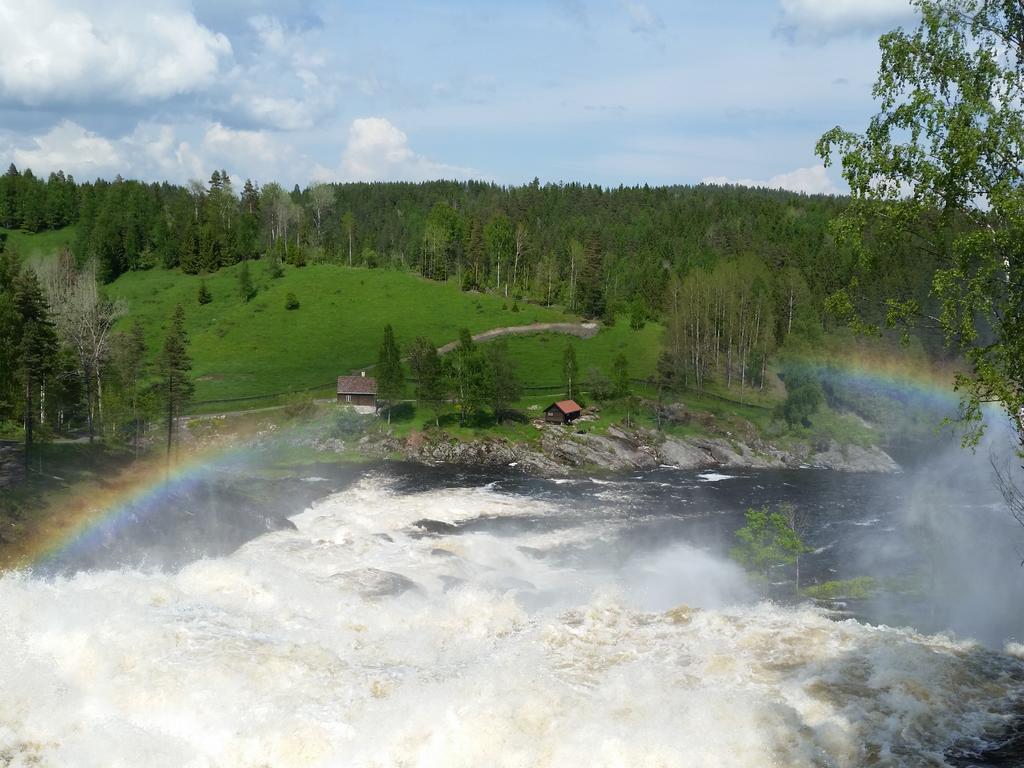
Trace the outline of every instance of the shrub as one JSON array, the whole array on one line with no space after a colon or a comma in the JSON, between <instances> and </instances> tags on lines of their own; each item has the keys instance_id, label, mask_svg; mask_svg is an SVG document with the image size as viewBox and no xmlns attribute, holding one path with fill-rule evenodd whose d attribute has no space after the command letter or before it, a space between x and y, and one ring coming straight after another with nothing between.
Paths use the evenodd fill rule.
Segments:
<instances>
[{"instance_id":1,"label":"shrub","mask_svg":"<svg viewBox=\"0 0 1024 768\"><path fill-rule=\"evenodd\" d=\"M279 253L274 249L269 255L266 270L268 277L272 279L276 279L282 277L284 273Z\"/></svg>"},{"instance_id":2,"label":"shrub","mask_svg":"<svg viewBox=\"0 0 1024 768\"><path fill-rule=\"evenodd\" d=\"M337 412L329 429L330 436L339 439L345 439L358 436L365 432L374 417L360 414L350 408L341 408Z\"/></svg>"},{"instance_id":3,"label":"shrub","mask_svg":"<svg viewBox=\"0 0 1024 768\"><path fill-rule=\"evenodd\" d=\"M599 401L605 401L611 399L614 395L614 386L606 374L599 367L590 367L587 372L586 385L588 392L593 399Z\"/></svg>"},{"instance_id":4,"label":"shrub","mask_svg":"<svg viewBox=\"0 0 1024 768\"><path fill-rule=\"evenodd\" d=\"M300 303L294 293L290 292L286 295L285 306L285 310L294 310L299 308Z\"/></svg>"},{"instance_id":5,"label":"shrub","mask_svg":"<svg viewBox=\"0 0 1024 768\"><path fill-rule=\"evenodd\" d=\"M238 274L239 292L244 301L248 302L256 295L257 290L252 281L247 261L244 261Z\"/></svg>"},{"instance_id":6,"label":"shrub","mask_svg":"<svg viewBox=\"0 0 1024 768\"><path fill-rule=\"evenodd\" d=\"M209 304L212 300L212 295L207 286L204 279L200 284L198 292L198 303L202 305Z\"/></svg>"},{"instance_id":7,"label":"shrub","mask_svg":"<svg viewBox=\"0 0 1024 768\"><path fill-rule=\"evenodd\" d=\"M310 416L315 412L316 408L315 404L307 395L299 394L295 394L289 396L287 401L283 409L285 416L291 419L302 419Z\"/></svg>"}]
</instances>

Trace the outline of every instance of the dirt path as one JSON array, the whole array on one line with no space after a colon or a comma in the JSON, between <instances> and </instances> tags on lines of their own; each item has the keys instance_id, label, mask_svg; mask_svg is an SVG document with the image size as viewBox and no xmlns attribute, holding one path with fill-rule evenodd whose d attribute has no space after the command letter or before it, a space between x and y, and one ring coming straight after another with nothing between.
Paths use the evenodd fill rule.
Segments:
<instances>
[{"instance_id":1,"label":"dirt path","mask_svg":"<svg viewBox=\"0 0 1024 768\"><path fill-rule=\"evenodd\" d=\"M257 414L282 410L288 407L288 404L277 405L248 409L241 409L217 412L196 414L186 414L179 417L180 422L187 425L189 422L210 419L222 419L236 416ZM336 402L331 398L318 398L311 401L316 404L328 404Z\"/></svg>"},{"instance_id":2,"label":"dirt path","mask_svg":"<svg viewBox=\"0 0 1024 768\"><path fill-rule=\"evenodd\" d=\"M574 323L563 322L559 323L536 323L527 325L511 326L492 329L471 336L474 342L486 342L502 336L511 335L545 333L558 333L576 336L580 338L590 338L597 334L600 326L596 322L582 323ZM459 341L453 341L438 348L439 354L445 354L453 350L457 345Z\"/></svg>"}]
</instances>

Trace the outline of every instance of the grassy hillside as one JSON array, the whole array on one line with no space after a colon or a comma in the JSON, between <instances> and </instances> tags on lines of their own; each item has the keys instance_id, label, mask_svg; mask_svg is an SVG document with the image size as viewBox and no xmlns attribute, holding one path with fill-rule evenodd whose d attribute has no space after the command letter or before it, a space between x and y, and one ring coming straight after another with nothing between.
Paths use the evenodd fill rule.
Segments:
<instances>
[{"instance_id":1,"label":"grassy hillside","mask_svg":"<svg viewBox=\"0 0 1024 768\"><path fill-rule=\"evenodd\" d=\"M36 233L26 233L19 230L11 230L0 227L0 235L6 235L6 247L16 249L21 256L28 259L43 256L48 256L57 252L64 246L69 246L76 236L76 229L74 225L59 230Z\"/></svg>"},{"instance_id":2,"label":"grassy hillside","mask_svg":"<svg viewBox=\"0 0 1024 768\"><path fill-rule=\"evenodd\" d=\"M406 273L322 265L300 268L286 267L283 278L268 279L260 263L249 266L259 292L249 303L242 300L238 288L239 265L202 278L164 270L127 273L107 288L109 295L127 300L130 314L119 323L125 329L138 317L143 324L151 351L159 348L170 313L178 302L185 306L196 385L195 401L235 398L321 387L329 391L335 377L375 363L384 325L391 322L400 344L410 344L416 335L426 335L439 345L455 339L463 326L475 333L495 327L564 320L568 317L559 311L522 303L515 312L512 304L494 296L462 293L453 286L428 281ZM201 306L196 298L203 279L213 296L213 302ZM298 310L285 309L288 293L294 293L300 304ZM552 380L552 372L544 371L544 382Z\"/></svg>"}]
</instances>

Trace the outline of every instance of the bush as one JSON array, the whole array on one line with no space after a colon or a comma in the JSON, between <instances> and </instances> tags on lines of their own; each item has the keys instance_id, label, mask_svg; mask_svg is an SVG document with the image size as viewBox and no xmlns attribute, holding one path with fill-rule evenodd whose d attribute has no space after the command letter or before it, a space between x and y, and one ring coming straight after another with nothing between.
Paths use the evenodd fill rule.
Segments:
<instances>
[{"instance_id":1,"label":"bush","mask_svg":"<svg viewBox=\"0 0 1024 768\"><path fill-rule=\"evenodd\" d=\"M630 318L630 326L632 330L637 331L642 330L646 323L646 315L643 305L638 301L634 301L631 307Z\"/></svg>"},{"instance_id":2,"label":"bush","mask_svg":"<svg viewBox=\"0 0 1024 768\"><path fill-rule=\"evenodd\" d=\"M200 284L198 292L198 303L201 305L209 304L212 300L212 295L207 286L204 279Z\"/></svg>"},{"instance_id":3,"label":"bush","mask_svg":"<svg viewBox=\"0 0 1024 768\"><path fill-rule=\"evenodd\" d=\"M285 416L291 419L297 419L306 418L310 416L314 413L316 408L315 404L307 395L299 394L289 396L288 400L283 409Z\"/></svg>"},{"instance_id":4,"label":"bush","mask_svg":"<svg viewBox=\"0 0 1024 768\"><path fill-rule=\"evenodd\" d=\"M285 260L292 265L300 268L306 266L307 260L305 249L301 246L289 242L285 249Z\"/></svg>"},{"instance_id":5,"label":"bush","mask_svg":"<svg viewBox=\"0 0 1024 768\"><path fill-rule=\"evenodd\" d=\"M606 401L614 397L614 387L611 381L605 373L600 369L596 367L590 367L587 372L586 385L587 390L593 399L599 401Z\"/></svg>"},{"instance_id":6,"label":"bush","mask_svg":"<svg viewBox=\"0 0 1024 768\"><path fill-rule=\"evenodd\" d=\"M337 412L329 429L329 436L340 439L349 439L363 434L373 420L372 416L360 414L350 408L341 408Z\"/></svg>"},{"instance_id":7,"label":"bush","mask_svg":"<svg viewBox=\"0 0 1024 768\"><path fill-rule=\"evenodd\" d=\"M269 254L266 270L268 277L272 279L276 279L282 277L284 273L280 257L276 249Z\"/></svg>"},{"instance_id":8,"label":"bush","mask_svg":"<svg viewBox=\"0 0 1024 768\"><path fill-rule=\"evenodd\" d=\"M285 306L285 310L294 310L299 308L300 303L294 293L290 292L286 295Z\"/></svg>"},{"instance_id":9,"label":"bush","mask_svg":"<svg viewBox=\"0 0 1024 768\"><path fill-rule=\"evenodd\" d=\"M776 415L784 419L791 429L801 424L804 428L812 426L810 418L818 409L824 400L824 396L820 382L810 367L800 363L787 363L779 375L784 381L787 393L785 401L777 408Z\"/></svg>"}]
</instances>

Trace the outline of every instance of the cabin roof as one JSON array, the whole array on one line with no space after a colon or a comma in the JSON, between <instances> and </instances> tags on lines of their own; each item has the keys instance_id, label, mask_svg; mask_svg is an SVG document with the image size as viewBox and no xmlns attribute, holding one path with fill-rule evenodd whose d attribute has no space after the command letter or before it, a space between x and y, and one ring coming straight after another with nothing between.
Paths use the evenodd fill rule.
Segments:
<instances>
[{"instance_id":1,"label":"cabin roof","mask_svg":"<svg viewBox=\"0 0 1024 768\"><path fill-rule=\"evenodd\" d=\"M339 376L337 380L337 394L364 394L377 395L377 382L375 378L359 375L357 376Z\"/></svg>"},{"instance_id":2,"label":"cabin roof","mask_svg":"<svg viewBox=\"0 0 1024 768\"><path fill-rule=\"evenodd\" d=\"M573 400L569 399L553 403L545 409L545 413L553 409L557 409L564 415L580 412L582 409L580 405Z\"/></svg>"}]
</instances>

